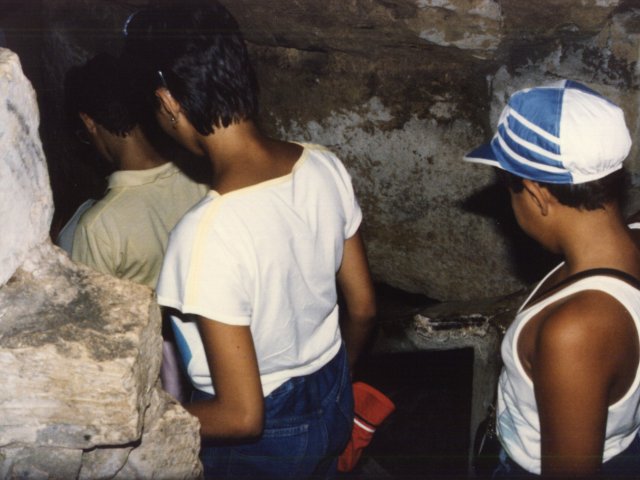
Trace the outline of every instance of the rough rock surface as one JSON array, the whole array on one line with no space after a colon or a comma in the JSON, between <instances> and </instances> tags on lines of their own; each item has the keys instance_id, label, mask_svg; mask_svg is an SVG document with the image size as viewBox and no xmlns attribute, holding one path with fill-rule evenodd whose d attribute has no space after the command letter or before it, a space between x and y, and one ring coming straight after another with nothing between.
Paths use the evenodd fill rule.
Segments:
<instances>
[{"instance_id":1,"label":"rough rock surface","mask_svg":"<svg viewBox=\"0 0 640 480\"><path fill-rule=\"evenodd\" d=\"M0 49L0 145L14 144L13 148L0 148L0 217L3 221L2 233L0 237L0 286L4 284L25 259L30 249L47 239L53 211L48 173L40 139L38 135L39 117L35 92L23 74L18 56L7 49Z\"/></svg>"},{"instance_id":2,"label":"rough rock surface","mask_svg":"<svg viewBox=\"0 0 640 480\"><path fill-rule=\"evenodd\" d=\"M363 229L375 278L399 288L444 300L483 298L513 292L540 276L549 264L528 264L528 243L519 235L503 199L489 188L494 179L491 169L462 164L461 155L489 138L505 99L516 88L567 77L582 81L622 104L634 139L639 132L638 57L640 50L640 12L636 0L330 0L320 3L309 0L220 0L236 15L248 41L262 87L262 128L277 136L326 144L341 155L352 175L365 215ZM65 0L43 3L44 61L48 111L44 131L48 156L53 159L54 192L72 192L59 170L81 171L67 167L73 156L60 145L59 99L64 70L102 49L117 53L123 41L119 29L128 14L144 4L170 2ZM636 185L640 183L636 144L629 163ZM74 189L86 182L86 176L74 179Z\"/></svg>"},{"instance_id":3,"label":"rough rock surface","mask_svg":"<svg viewBox=\"0 0 640 480\"><path fill-rule=\"evenodd\" d=\"M160 312L150 289L95 272L73 263L63 251L52 245L47 237L52 206L42 151L39 147L37 106L29 82L21 73L18 57L6 49L0 49L0 103L9 113L0 110L0 163L2 242L3 268L11 263L12 269L2 271L11 278L0 286L0 401L0 478L196 478L200 476L198 421L159 388L159 373L161 357ZM27 192L16 192L11 181L24 188ZM17 222L15 212L29 214Z\"/></svg>"}]
</instances>

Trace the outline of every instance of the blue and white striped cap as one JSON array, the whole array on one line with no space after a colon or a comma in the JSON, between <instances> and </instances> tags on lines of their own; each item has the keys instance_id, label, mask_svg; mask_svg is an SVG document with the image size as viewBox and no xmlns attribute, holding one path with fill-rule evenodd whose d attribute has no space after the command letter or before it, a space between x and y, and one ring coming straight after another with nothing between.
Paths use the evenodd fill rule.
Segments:
<instances>
[{"instance_id":1,"label":"blue and white striped cap","mask_svg":"<svg viewBox=\"0 0 640 480\"><path fill-rule=\"evenodd\" d=\"M560 184L577 184L596 180L620 169L631 148L631 140L622 109L586 86L572 80L563 80L554 84L517 91L510 98L500 117L496 133L490 143L473 150L464 157L466 161L488 164L508 171L517 176L540 182Z\"/></svg>"}]
</instances>

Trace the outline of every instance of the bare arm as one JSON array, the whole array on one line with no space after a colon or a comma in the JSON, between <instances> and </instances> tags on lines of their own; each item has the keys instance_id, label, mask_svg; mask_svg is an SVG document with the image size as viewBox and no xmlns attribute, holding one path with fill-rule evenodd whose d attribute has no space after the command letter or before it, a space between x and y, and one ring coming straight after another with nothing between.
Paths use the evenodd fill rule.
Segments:
<instances>
[{"instance_id":1,"label":"bare arm","mask_svg":"<svg viewBox=\"0 0 640 480\"><path fill-rule=\"evenodd\" d=\"M616 388L620 396L625 388L619 385L620 372L629 367L625 356L631 349L637 356L637 351L629 342L634 336L627 327L632 324L625 309L606 294L591 291L577 294L550 312L540 327L532 361L532 376L540 418L541 436L542 475L547 478L595 478L602 463L608 407L613 402ZM628 322L624 322L626 314Z\"/></svg>"},{"instance_id":2,"label":"bare arm","mask_svg":"<svg viewBox=\"0 0 640 480\"><path fill-rule=\"evenodd\" d=\"M345 241L342 264L337 276L338 284L344 296L346 304L346 313L342 327L342 331L349 359L349 363L352 368L364 347L373 329L376 310L375 294L364 246L360 233L358 231L355 235Z\"/></svg>"},{"instance_id":3,"label":"bare arm","mask_svg":"<svg viewBox=\"0 0 640 480\"><path fill-rule=\"evenodd\" d=\"M256 437L262 432L264 420L264 401L253 340L249 327L229 325L202 317L198 317L198 326L203 342L216 394L214 399L193 403L184 407L201 421L201 436L213 438L245 438Z\"/></svg>"}]
</instances>

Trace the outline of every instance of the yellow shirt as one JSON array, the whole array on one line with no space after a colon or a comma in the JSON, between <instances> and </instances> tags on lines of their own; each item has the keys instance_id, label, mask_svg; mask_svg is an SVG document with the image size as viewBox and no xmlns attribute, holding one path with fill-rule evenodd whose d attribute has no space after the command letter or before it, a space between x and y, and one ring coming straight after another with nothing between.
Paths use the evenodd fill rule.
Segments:
<instances>
[{"instance_id":1,"label":"yellow shirt","mask_svg":"<svg viewBox=\"0 0 640 480\"><path fill-rule=\"evenodd\" d=\"M153 169L118 171L109 176L108 194L83 214L75 231L71 256L73 260L83 263L96 270L155 288L168 240L169 233L181 217L209 191L208 187L191 180L172 163L167 163Z\"/></svg>"}]
</instances>

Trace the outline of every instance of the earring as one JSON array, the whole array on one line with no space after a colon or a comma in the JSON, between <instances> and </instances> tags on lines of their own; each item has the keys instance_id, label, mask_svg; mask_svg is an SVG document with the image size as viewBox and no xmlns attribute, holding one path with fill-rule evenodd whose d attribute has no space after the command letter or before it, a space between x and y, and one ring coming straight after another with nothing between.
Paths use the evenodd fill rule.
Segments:
<instances>
[{"instance_id":1,"label":"earring","mask_svg":"<svg viewBox=\"0 0 640 480\"><path fill-rule=\"evenodd\" d=\"M170 121L174 129L175 127L176 129L177 120L175 116L173 115L170 116Z\"/></svg>"}]
</instances>

